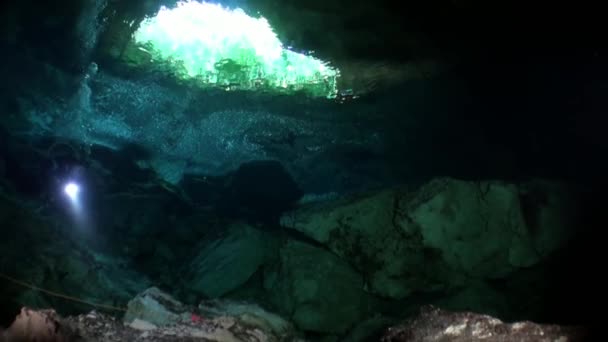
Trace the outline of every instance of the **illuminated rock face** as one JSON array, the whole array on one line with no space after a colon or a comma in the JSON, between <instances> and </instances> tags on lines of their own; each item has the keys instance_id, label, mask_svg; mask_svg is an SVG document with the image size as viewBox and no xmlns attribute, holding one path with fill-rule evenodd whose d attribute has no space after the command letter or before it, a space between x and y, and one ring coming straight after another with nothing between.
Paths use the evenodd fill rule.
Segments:
<instances>
[{"instance_id":1,"label":"illuminated rock face","mask_svg":"<svg viewBox=\"0 0 608 342\"><path fill-rule=\"evenodd\" d=\"M369 292L385 298L402 299L419 292L457 287L474 279L480 280L505 278L517 270L527 268L542 262L570 238L573 225L570 217L575 217L571 195L562 185L545 182L532 182L525 184L513 184L493 181L473 182L445 178L434 180L415 190L404 189L383 191L371 196L325 203L323 206L309 205L283 215L281 222L283 226L294 229L327 246L333 253L348 260L366 279Z\"/></svg>"},{"instance_id":2,"label":"illuminated rock face","mask_svg":"<svg viewBox=\"0 0 608 342\"><path fill-rule=\"evenodd\" d=\"M133 42L139 51L149 55L148 59L154 63L169 63L176 76L185 80L192 80L203 86L219 86L227 89L256 90L271 90L282 92L304 91L316 96L334 97L337 93L336 80L340 72L319 59L286 49L270 26L266 19L249 17L242 9L233 10L224 8L219 5L192 1L181 1L173 8L162 7L156 15L143 21L133 36Z\"/></svg>"}]
</instances>

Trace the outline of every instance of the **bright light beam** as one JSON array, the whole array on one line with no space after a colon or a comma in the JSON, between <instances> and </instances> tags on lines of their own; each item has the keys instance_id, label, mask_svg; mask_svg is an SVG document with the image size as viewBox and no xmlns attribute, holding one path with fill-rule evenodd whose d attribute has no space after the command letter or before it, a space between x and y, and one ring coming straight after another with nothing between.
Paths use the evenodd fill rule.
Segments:
<instances>
[{"instance_id":1,"label":"bright light beam","mask_svg":"<svg viewBox=\"0 0 608 342\"><path fill-rule=\"evenodd\" d=\"M80 188L77 184L73 182L70 182L66 184L64 188L64 192L73 203L77 203L78 199L78 195L80 192Z\"/></svg>"}]
</instances>

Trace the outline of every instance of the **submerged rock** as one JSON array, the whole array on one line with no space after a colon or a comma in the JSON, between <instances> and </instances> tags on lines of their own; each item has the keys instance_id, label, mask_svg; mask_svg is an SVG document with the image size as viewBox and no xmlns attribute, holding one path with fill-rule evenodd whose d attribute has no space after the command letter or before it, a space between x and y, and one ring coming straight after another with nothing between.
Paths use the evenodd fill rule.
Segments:
<instances>
[{"instance_id":1,"label":"submerged rock","mask_svg":"<svg viewBox=\"0 0 608 342\"><path fill-rule=\"evenodd\" d=\"M256 229L246 224L232 224L224 236L212 242L206 241L202 242L199 250L190 263L186 285L196 293L200 293L209 298L217 298L243 285L261 266L272 252L272 247L274 239L269 233Z\"/></svg>"},{"instance_id":2,"label":"submerged rock","mask_svg":"<svg viewBox=\"0 0 608 342\"><path fill-rule=\"evenodd\" d=\"M70 334L59 322L60 319L54 310L42 310L38 311L27 308L22 308L19 314L8 330L3 332L0 328L0 342L27 342L32 341L55 342L67 342Z\"/></svg>"},{"instance_id":3,"label":"submerged rock","mask_svg":"<svg viewBox=\"0 0 608 342\"><path fill-rule=\"evenodd\" d=\"M292 314L290 318L300 330L321 333L344 333L364 317L367 306L370 302L370 297L363 289L363 278L345 261L325 250L300 242L288 241L282 249L279 263L273 267L268 269L264 278L264 286L273 296L274 304Z\"/></svg>"},{"instance_id":4,"label":"submerged rock","mask_svg":"<svg viewBox=\"0 0 608 342\"><path fill-rule=\"evenodd\" d=\"M256 304L247 303L224 300L212 300L201 303L198 308L202 316L207 317L216 317L227 316L236 317L239 321L252 327L256 327L264 331L268 331L273 333L283 341L294 335L295 329L291 323L274 313L267 311Z\"/></svg>"},{"instance_id":5,"label":"submerged rock","mask_svg":"<svg viewBox=\"0 0 608 342\"><path fill-rule=\"evenodd\" d=\"M554 325L544 325L526 321L513 323L505 323L493 317L469 312L450 312L431 307L425 307L417 317L405 323L390 328L382 338L381 342L430 342L434 341L451 342L497 341L502 342L539 342L550 341L569 342L584 341L587 333L582 327L565 327Z\"/></svg>"},{"instance_id":6,"label":"submerged rock","mask_svg":"<svg viewBox=\"0 0 608 342\"><path fill-rule=\"evenodd\" d=\"M139 295L129 303L128 310L123 319L126 325L137 330L149 331L166 330L164 334L182 332L186 336L207 338L212 341L282 341L295 335L293 326L281 317L265 310L256 304L223 300L214 300L201 303L198 308L190 307L178 301L171 296L155 288L150 288Z\"/></svg>"},{"instance_id":7,"label":"submerged rock","mask_svg":"<svg viewBox=\"0 0 608 342\"><path fill-rule=\"evenodd\" d=\"M181 303L169 295L163 292L156 287L152 287L139 294L128 303L127 310L123 319L126 323L131 323L137 320L144 321L160 326L176 323L189 317L188 309Z\"/></svg>"},{"instance_id":8,"label":"submerged rock","mask_svg":"<svg viewBox=\"0 0 608 342\"><path fill-rule=\"evenodd\" d=\"M519 268L532 266L554 251L570 236L573 208L571 198L565 188L555 184L538 182L519 185L493 181L473 182L450 179L436 179L415 190L399 188L319 205L308 205L284 215L281 220L283 226L299 231L328 247L332 251L346 260L366 278L369 291L380 296L399 299L404 298L417 291L432 291L463 285L467 280L504 277Z\"/></svg>"}]
</instances>

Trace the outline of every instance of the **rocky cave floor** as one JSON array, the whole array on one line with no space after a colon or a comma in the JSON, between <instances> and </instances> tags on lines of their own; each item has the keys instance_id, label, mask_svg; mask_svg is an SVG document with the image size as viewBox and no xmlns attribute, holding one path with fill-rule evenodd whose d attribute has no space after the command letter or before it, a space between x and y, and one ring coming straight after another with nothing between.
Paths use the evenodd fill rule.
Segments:
<instances>
[{"instance_id":1,"label":"rocky cave floor","mask_svg":"<svg viewBox=\"0 0 608 342\"><path fill-rule=\"evenodd\" d=\"M52 310L35 310L23 308L7 331L0 331L0 341L5 342L31 341L44 342L100 341L213 341L220 342L307 341L298 335L292 324L277 315L263 310L259 306L222 301L200 304L198 308L189 308L157 289L150 288L130 301L123 320L93 311L87 314L62 318ZM411 319L383 330L378 340L383 342L420 341L464 342L469 341L530 342L544 341L571 342L588 340L588 331L580 327L562 327L555 325L541 325L530 322L505 323L490 316L466 312L450 312L432 307L423 307L418 315Z\"/></svg>"}]
</instances>

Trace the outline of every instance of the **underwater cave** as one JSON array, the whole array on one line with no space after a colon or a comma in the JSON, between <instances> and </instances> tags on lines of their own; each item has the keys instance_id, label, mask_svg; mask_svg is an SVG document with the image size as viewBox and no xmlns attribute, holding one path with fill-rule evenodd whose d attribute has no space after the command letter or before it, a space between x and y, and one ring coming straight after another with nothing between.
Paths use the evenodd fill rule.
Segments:
<instances>
[{"instance_id":1,"label":"underwater cave","mask_svg":"<svg viewBox=\"0 0 608 342\"><path fill-rule=\"evenodd\" d=\"M602 280L601 232L605 231L603 193L606 189L608 109L608 47L593 19L599 11L581 6L502 4L473 0L404 1L398 8L392 1L302 0L72 0L59 3L37 0L24 0L0 4L0 337L0 341L386 341L564 341L603 340L589 338L601 317ZM576 30L565 25L581 20Z\"/></svg>"}]
</instances>

